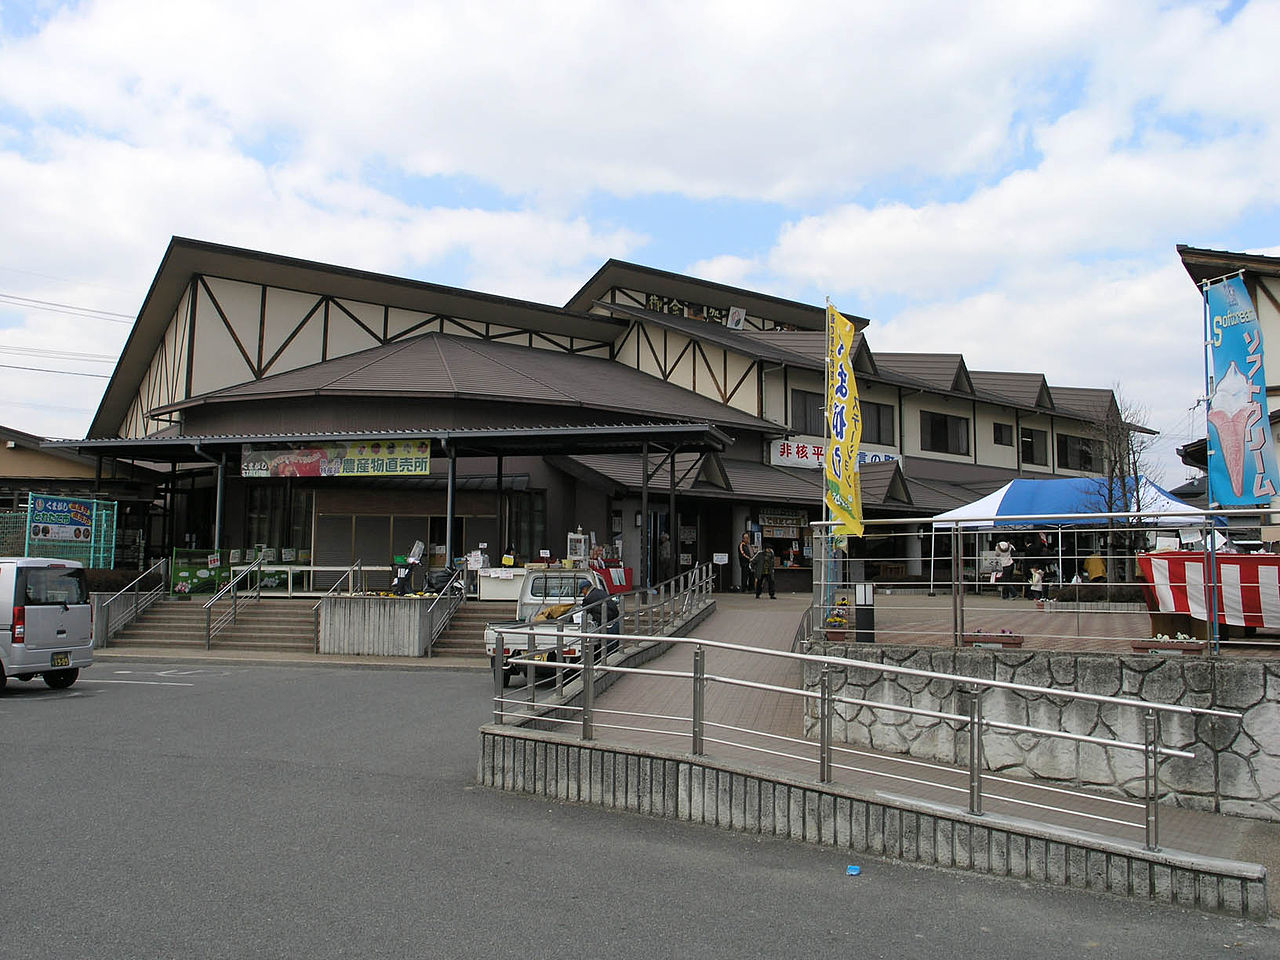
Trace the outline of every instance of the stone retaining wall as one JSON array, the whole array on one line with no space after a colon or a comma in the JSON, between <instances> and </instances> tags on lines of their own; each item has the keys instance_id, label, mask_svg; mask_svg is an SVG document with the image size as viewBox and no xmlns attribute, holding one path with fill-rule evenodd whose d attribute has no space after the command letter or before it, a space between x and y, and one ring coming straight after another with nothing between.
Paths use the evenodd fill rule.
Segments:
<instances>
[{"instance_id":1,"label":"stone retaining wall","mask_svg":"<svg viewBox=\"0 0 1280 960\"><path fill-rule=\"evenodd\" d=\"M1280 659L1055 653L1046 651L962 650L893 645L813 644L808 652L981 678L1240 712L1244 720L1164 715L1161 744L1196 753L1195 760L1167 759L1161 763L1161 799L1184 807L1280 821ZM988 730L982 741L988 770L1141 798L1143 794L1143 754L1042 736ZM968 764L968 735L965 724L837 703L833 740L960 765ZM984 718L1141 743L1144 739L1141 710L1010 691L988 690L983 695ZM882 674L865 668L833 671L834 696L872 700L954 714L968 714L967 693L952 682ZM809 701L806 732L817 737L817 707ZM806 666L806 687L817 690L820 667Z\"/></svg>"},{"instance_id":2,"label":"stone retaining wall","mask_svg":"<svg viewBox=\"0 0 1280 960\"><path fill-rule=\"evenodd\" d=\"M877 796L868 799L842 789L729 768L692 756L584 742L561 734L504 725L482 727L478 780L489 787L753 833L800 840L872 855L1187 906L1261 920L1267 916L1266 870L1258 865L1158 852L989 814L977 818L960 810Z\"/></svg>"}]
</instances>

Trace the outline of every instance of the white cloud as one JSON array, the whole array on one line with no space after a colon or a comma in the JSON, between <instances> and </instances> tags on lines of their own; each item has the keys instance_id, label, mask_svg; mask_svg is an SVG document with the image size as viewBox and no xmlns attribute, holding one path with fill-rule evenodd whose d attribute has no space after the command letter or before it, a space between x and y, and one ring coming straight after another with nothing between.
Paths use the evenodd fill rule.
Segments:
<instances>
[{"instance_id":1,"label":"white cloud","mask_svg":"<svg viewBox=\"0 0 1280 960\"><path fill-rule=\"evenodd\" d=\"M655 262L723 282L808 298L816 290L893 307L873 315L873 346L962 349L980 366L1044 369L1053 381L1129 387L1183 403L1189 347L1160 321L1196 304L1173 260L1173 242L1231 247L1238 223L1280 204L1273 80L1280 3L1254 1L1223 26L1216 2L960 3L892 3L639 2L271 3L192 1L161 13L144 0L90 0L59 12L31 37L0 39L0 290L135 312L171 233L560 303L608 256L636 257L659 229L592 221L590 197L738 198L791 210L772 247L694 250L683 263ZM65 329L31 313L22 336L77 336L98 353L119 349L121 329ZM1082 324L1102 347L1105 364L1079 351ZM45 283L10 268L75 278L75 285ZM1010 319L1039 328L1033 336L1008 336ZM672 235L684 227L673 202Z\"/></svg>"}]
</instances>

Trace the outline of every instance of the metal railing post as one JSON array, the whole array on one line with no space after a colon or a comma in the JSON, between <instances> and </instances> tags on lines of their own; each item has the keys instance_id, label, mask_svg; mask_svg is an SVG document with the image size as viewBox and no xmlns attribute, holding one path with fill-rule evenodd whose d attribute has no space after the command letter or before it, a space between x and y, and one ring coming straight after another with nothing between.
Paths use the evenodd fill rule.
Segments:
<instances>
[{"instance_id":1,"label":"metal railing post","mask_svg":"<svg viewBox=\"0 0 1280 960\"><path fill-rule=\"evenodd\" d=\"M583 636L582 640L583 680L583 690L581 724L581 739L585 741L593 740L594 677L594 668L595 646L593 638Z\"/></svg>"},{"instance_id":2,"label":"metal railing post","mask_svg":"<svg viewBox=\"0 0 1280 960\"><path fill-rule=\"evenodd\" d=\"M206 607L206 650L211 649L211 632L212 610L210 607Z\"/></svg>"},{"instance_id":3,"label":"metal railing post","mask_svg":"<svg viewBox=\"0 0 1280 960\"><path fill-rule=\"evenodd\" d=\"M1144 718L1146 748L1144 752L1145 809L1145 848L1150 851L1159 850L1158 794L1159 790L1158 765L1159 717L1154 709L1148 708Z\"/></svg>"},{"instance_id":4,"label":"metal railing post","mask_svg":"<svg viewBox=\"0 0 1280 960\"><path fill-rule=\"evenodd\" d=\"M496 632L493 665L494 699L494 722L501 725L504 721L504 712L503 708L504 690L503 684L505 635L500 631Z\"/></svg>"},{"instance_id":5,"label":"metal railing post","mask_svg":"<svg viewBox=\"0 0 1280 960\"><path fill-rule=\"evenodd\" d=\"M953 645L960 648L963 632L963 565L962 548L963 540L958 527L953 526L951 539L952 567L951 583L952 587Z\"/></svg>"},{"instance_id":6,"label":"metal railing post","mask_svg":"<svg viewBox=\"0 0 1280 960\"><path fill-rule=\"evenodd\" d=\"M692 753L697 756L704 755L704 717L705 695L705 649L699 644L694 650L693 673L692 748Z\"/></svg>"},{"instance_id":7,"label":"metal railing post","mask_svg":"<svg viewBox=\"0 0 1280 960\"><path fill-rule=\"evenodd\" d=\"M530 704L536 703L536 668L531 664L526 664L525 668L526 678L526 685L529 695ZM526 642L525 659L532 661L535 648L535 638L532 631L526 635Z\"/></svg>"},{"instance_id":8,"label":"metal railing post","mask_svg":"<svg viewBox=\"0 0 1280 960\"><path fill-rule=\"evenodd\" d=\"M969 731L970 735L969 750L969 811L975 815L982 815L982 766L983 762L982 739L982 712L981 708L982 688L977 685L973 685L969 714Z\"/></svg>"},{"instance_id":9,"label":"metal railing post","mask_svg":"<svg viewBox=\"0 0 1280 960\"><path fill-rule=\"evenodd\" d=\"M820 710L819 725L820 743L819 766L819 780L823 783L831 783L832 739L832 723L833 705L830 666L823 664L820 675Z\"/></svg>"},{"instance_id":10,"label":"metal railing post","mask_svg":"<svg viewBox=\"0 0 1280 960\"><path fill-rule=\"evenodd\" d=\"M556 626L555 649L557 665L563 664L565 660L563 635L564 629L564 623L558 620ZM557 699L563 699L564 669L558 665L555 670L556 680L556 693Z\"/></svg>"}]
</instances>

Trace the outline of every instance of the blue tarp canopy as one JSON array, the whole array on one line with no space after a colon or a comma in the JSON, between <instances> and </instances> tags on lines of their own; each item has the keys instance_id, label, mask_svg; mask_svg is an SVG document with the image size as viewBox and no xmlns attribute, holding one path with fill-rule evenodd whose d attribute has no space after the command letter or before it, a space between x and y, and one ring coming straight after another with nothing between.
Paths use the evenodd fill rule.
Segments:
<instances>
[{"instance_id":1,"label":"blue tarp canopy","mask_svg":"<svg viewBox=\"0 0 1280 960\"><path fill-rule=\"evenodd\" d=\"M1175 498L1162 488L1145 477L1109 478L1087 477L1028 479L1016 479L981 499L934 517L934 527L973 529L1078 525L1098 525L1107 521L1088 514L1113 513L1139 513L1143 521L1173 526L1204 524L1206 513Z\"/></svg>"}]
</instances>

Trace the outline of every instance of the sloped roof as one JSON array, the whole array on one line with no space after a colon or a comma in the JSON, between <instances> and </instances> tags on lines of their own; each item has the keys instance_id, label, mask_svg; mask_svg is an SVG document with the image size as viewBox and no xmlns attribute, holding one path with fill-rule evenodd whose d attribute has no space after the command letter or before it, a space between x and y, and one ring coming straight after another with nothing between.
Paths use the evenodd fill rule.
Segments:
<instances>
[{"instance_id":1,"label":"sloped roof","mask_svg":"<svg viewBox=\"0 0 1280 960\"><path fill-rule=\"evenodd\" d=\"M172 237L89 429L88 437L113 436L126 413L162 339L175 310L192 278L198 275L218 277L428 313L611 343L618 331L618 323L609 318L576 313L563 308L317 262L178 237Z\"/></svg>"},{"instance_id":2,"label":"sloped roof","mask_svg":"<svg viewBox=\"0 0 1280 960\"><path fill-rule=\"evenodd\" d=\"M585 312L612 288L626 288L675 297L718 308L744 307L749 314L802 329L824 329L825 309L757 292L610 258L567 302L566 309ZM849 317L855 324L868 322L863 318Z\"/></svg>"},{"instance_id":3,"label":"sloped roof","mask_svg":"<svg viewBox=\"0 0 1280 960\"><path fill-rule=\"evenodd\" d=\"M943 392L971 394L973 389L963 357L959 354L921 353L894 353L876 352L874 356L879 369L905 376L924 384L937 391Z\"/></svg>"},{"instance_id":4,"label":"sloped roof","mask_svg":"<svg viewBox=\"0 0 1280 960\"><path fill-rule=\"evenodd\" d=\"M596 306L606 310L616 317L641 320L684 334L692 338L712 343L748 356L793 366L812 367L815 363L805 354L791 350L782 344L759 340L746 331L733 330L718 322L694 319L630 305L596 302ZM823 332L803 334L823 338ZM817 367L822 368L822 361L818 360Z\"/></svg>"},{"instance_id":5,"label":"sloped roof","mask_svg":"<svg viewBox=\"0 0 1280 960\"><path fill-rule=\"evenodd\" d=\"M975 392L1011 401L1014 406L1042 409L1053 409L1054 401L1043 374L995 371L971 371L969 373Z\"/></svg>"},{"instance_id":6,"label":"sloped roof","mask_svg":"<svg viewBox=\"0 0 1280 960\"><path fill-rule=\"evenodd\" d=\"M1198 284L1219 278L1246 269L1255 273L1270 276L1280 276L1280 257L1249 253L1243 253L1192 247L1179 243L1176 248L1185 269L1194 282Z\"/></svg>"},{"instance_id":7,"label":"sloped roof","mask_svg":"<svg viewBox=\"0 0 1280 960\"><path fill-rule=\"evenodd\" d=\"M1091 388L1052 386L1050 389L1059 412L1074 414L1091 421L1103 421L1115 408L1115 397L1112 390L1103 388Z\"/></svg>"},{"instance_id":8,"label":"sloped roof","mask_svg":"<svg viewBox=\"0 0 1280 960\"><path fill-rule=\"evenodd\" d=\"M158 413L217 403L313 396L342 396L469 399L579 407L653 417L702 421L778 435L783 427L606 359L433 332L401 342L389 344L219 390L158 409Z\"/></svg>"}]
</instances>

